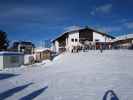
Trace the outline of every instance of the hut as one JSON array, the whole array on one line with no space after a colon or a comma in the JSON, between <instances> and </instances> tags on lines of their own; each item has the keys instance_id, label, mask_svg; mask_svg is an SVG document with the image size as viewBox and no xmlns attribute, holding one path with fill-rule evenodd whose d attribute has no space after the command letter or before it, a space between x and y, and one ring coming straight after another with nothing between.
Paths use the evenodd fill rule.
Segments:
<instances>
[{"instance_id":1,"label":"hut","mask_svg":"<svg viewBox=\"0 0 133 100\"><path fill-rule=\"evenodd\" d=\"M35 57L36 61L41 62L39 61L47 60L47 59L51 60L52 55L52 51L48 48L36 48L35 51Z\"/></svg>"},{"instance_id":2,"label":"hut","mask_svg":"<svg viewBox=\"0 0 133 100\"><path fill-rule=\"evenodd\" d=\"M23 53L16 52L12 52L4 51L2 52L0 52L0 70L4 69L5 68L19 67L24 64L24 57Z\"/></svg>"}]
</instances>

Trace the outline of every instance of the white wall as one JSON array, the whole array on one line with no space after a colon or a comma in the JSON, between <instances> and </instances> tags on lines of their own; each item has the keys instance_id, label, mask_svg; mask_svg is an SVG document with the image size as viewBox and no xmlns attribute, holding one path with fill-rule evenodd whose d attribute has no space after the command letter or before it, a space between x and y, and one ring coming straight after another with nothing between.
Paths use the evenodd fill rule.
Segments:
<instances>
[{"instance_id":1,"label":"white wall","mask_svg":"<svg viewBox=\"0 0 133 100\"><path fill-rule=\"evenodd\" d=\"M56 49L55 47L56 52L59 52L59 42L57 41L55 41L55 45Z\"/></svg>"},{"instance_id":2,"label":"white wall","mask_svg":"<svg viewBox=\"0 0 133 100\"><path fill-rule=\"evenodd\" d=\"M71 51L73 46L77 46L79 41L79 36L79 32L73 32L75 33L68 34L68 38L65 39L66 43L66 47L65 45L67 51ZM59 52L59 42L56 40L53 44L52 48L54 50L52 51ZM73 42L72 43L71 39L75 39L73 40L77 39L78 41L76 43L75 41Z\"/></svg>"},{"instance_id":3,"label":"white wall","mask_svg":"<svg viewBox=\"0 0 133 100\"><path fill-rule=\"evenodd\" d=\"M4 69L3 68L3 56L0 56L0 70Z\"/></svg>"},{"instance_id":4,"label":"white wall","mask_svg":"<svg viewBox=\"0 0 133 100\"><path fill-rule=\"evenodd\" d=\"M112 42L113 39L109 37L106 37L106 42Z\"/></svg>"},{"instance_id":5,"label":"white wall","mask_svg":"<svg viewBox=\"0 0 133 100\"><path fill-rule=\"evenodd\" d=\"M34 54L28 54L30 55L26 54L28 55L24 55L24 64L30 64L34 62L32 61L36 59Z\"/></svg>"},{"instance_id":6,"label":"white wall","mask_svg":"<svg viewBox=\"0 0 133 100\"><path fill-rule=\"evenodd\" d=\"M95 43L95 40L99 40L99 42L105 42L105 36L102 35L96 32L93 32L93 40Z\"/></svg>"},{"instance_id":7,"label":"white wall","mask_svg":"<svg viewBox=\"0 0 133 100\"><path fill-rule=\"evenodd\" d=\"M72 33L68 35L68 44L67 48L70 52L71 51L73 46L77 46L79 44L79 32L75 32L73 33ZM75 40L76 38L78 41L76 43ZM74 39L74 42L72 42L72 39Z\"/></svg>"},{"instance_id":8,"label":"white wall","mask_svg":"<svg viewBox=\"0 0 133 100\"><path fill-rule=\"evenodd\" d=\"M112 39L111 38L106 36L107 35L103 35L99 33L95 32L93 32L93 40L95 43L96 38L97 40L98 38L99 42L111 42Z\"/></svg>"},{"instance_id":9,"label":"white wall","mask_svg":"<svg viewBox=\"0 0 133 100\"><path fill-rule=\"evenodd\" d=\"M59 52L59 42L57 40L53 42L52 46L52 50L55 52Z\"/></svg>"},{"instance_id":10,"label":"white wall","mask_svg":"<svg viewBox=\"0 0 133 100\"><path fill-rule=\"evenodd\" d=\"M52 43L50 50L51 48L51 51L55 51L55 43Z\"/></svg>"}]
</instances>

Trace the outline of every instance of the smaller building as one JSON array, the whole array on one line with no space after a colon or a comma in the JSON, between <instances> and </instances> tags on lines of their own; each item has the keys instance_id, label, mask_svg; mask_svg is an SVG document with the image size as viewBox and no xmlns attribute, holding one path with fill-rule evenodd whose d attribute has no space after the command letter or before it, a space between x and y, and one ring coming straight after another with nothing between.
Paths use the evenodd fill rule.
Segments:
<instances>
[{"instance_id":1,"label":"smaller building","mask_svg":"<svg viewBox=\"0 0 133 100\"><path fill-rule=\"evenodd\" d=\"M51 59L52 55L52 53L51 49L47 48L36 48L35 51L35 60L37 61L41 61L49 59Z\"/></svg>"},{"instance_id":2,"label":"smaller building","mask_svg":"<svg viewBox=\"0 0 133 100\"><path fill-rule=\"evenodd\" d=\"M16 41L18 42L14 42L12 47L11 50L11 51L22 52L25 54L33 54L34 52L35 45L31 42L23 41Z\"/></svg>"},{"instance_id":3,"label":"smaller building","mask_svg":"<svg viewBox=\"0 0 133 100\"><path fill-rule=\"evenodd\" d=\"M24 57L24 64L26 65L30 65L35 63L35 61L34 54L25 54Z\"/></svg>"},{"instance_id":4,"label":"smaller building","mask_svg":"<svg viewBox=\"0 0 133 100\"><path fill-rule=\"evenodd\" d=\"M5 52L0 52L0 70L4 69L5 68L19 67L24 64L24 57L23 53L13 52L9 52L5 51L7 52L3 51Z\"/></svg>"},{"instance_id":5,"label":"smaller building","mask_svg":"<svg viewBox=\"0 0 133 100\"><path fill-rule=\"evenodd\" d=\"M126 35L122 35L115 38L117 39L114 39L112 43L113 43L113 47L116 49L133 49L133 34L128 34Z\"/></svg>"}]
</instances>

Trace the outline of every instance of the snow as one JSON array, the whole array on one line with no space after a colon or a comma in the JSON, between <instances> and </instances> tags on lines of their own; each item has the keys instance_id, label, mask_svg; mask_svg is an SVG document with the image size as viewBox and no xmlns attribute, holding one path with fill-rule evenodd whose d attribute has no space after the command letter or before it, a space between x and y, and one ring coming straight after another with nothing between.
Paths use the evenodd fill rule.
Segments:
<instances>
[{"instance_id":1,"label":"snow","mask_svg":"<svg viewBox=\"0 0 133 100\"><path fill-rule=\"evenodd\" d=\"M18 52L6 51L0 51L0 55L7 55L5 54L12 55L16 55L17 54L18 55L22 55L24 53Z\"/></svg>"},{"instance_id":2,"label":"snow","mask_svg":"<svg viewBox=\"0 0 133 100\"><path fill-rule=\"evenodd\" d=\"M106 51L103 51L103 53L100 53L100 51L92 51L76 53L70 54L72 53L64 53L56 57L52 62L50 61L44 61L41 63L30 66L23 66L19 68L7 69L0 71L0 73L11 73L16 75L2 80L0 80L0 94L9 93L4 91L9 91L9 89L15 89L13 88L18 87L16 92L12 92L9 94L11 95L6 98L6 100L24 100L24 98L29 97L36 100L103 100L103 97L106 91L110 90L114 90L114 91L117 95L119 99L120 100L132 100L133 96L132 94L133 92L133 86L132 88L133 80L133 66L132 68L133 63L132 58L133 60L133 51L127 50L110 50Z\"/></svg>"},{"instance_id":3,"label":"snow","mask_svg":"<svg viewBox=\"0 0 133 100\"><path fill-rule=\"evenodd\" d=\"M35 48L35 52L42 52L48 50L52 50L49 48L43 48L39 47L41 48Z\"/></svg>"}]
</instances>

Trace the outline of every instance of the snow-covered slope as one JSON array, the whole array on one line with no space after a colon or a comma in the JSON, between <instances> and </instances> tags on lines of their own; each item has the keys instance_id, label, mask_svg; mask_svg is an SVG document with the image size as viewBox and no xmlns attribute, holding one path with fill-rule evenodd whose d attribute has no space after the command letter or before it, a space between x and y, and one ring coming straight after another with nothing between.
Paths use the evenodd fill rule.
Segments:
<instances>
[{"instance_id":1,"label":"snow-covered slope","mask_svg":"<svg viewBox=\"0 0 133 100\"><path fill-rule=\"evenodd\" d=\"M70 54L71 53L65 53L58 56L49 64L45 65L46 64L34 65L32 68L31 66L27 68L25 67L20 68L16 69L8 69L0 72L4 73L8 72L9 73L13 73L17 75L8 79L0 80L0 93L8 93L9 89L13 89L15 87L21 86L22 89L19 90L15 92L6 98L8 100L23 100L28 97L35 98L35 100L103 100L102 98L107 90L114 90L120 100L132 100L133 96L132 94L133 92L133 86L132 88L133 80L133 66L132 68L133 63L132 58L133 60L133 51L123 50L112 51L104 51L102 54L98 51L93 51Z\"/></svg>"}]
</instances>

